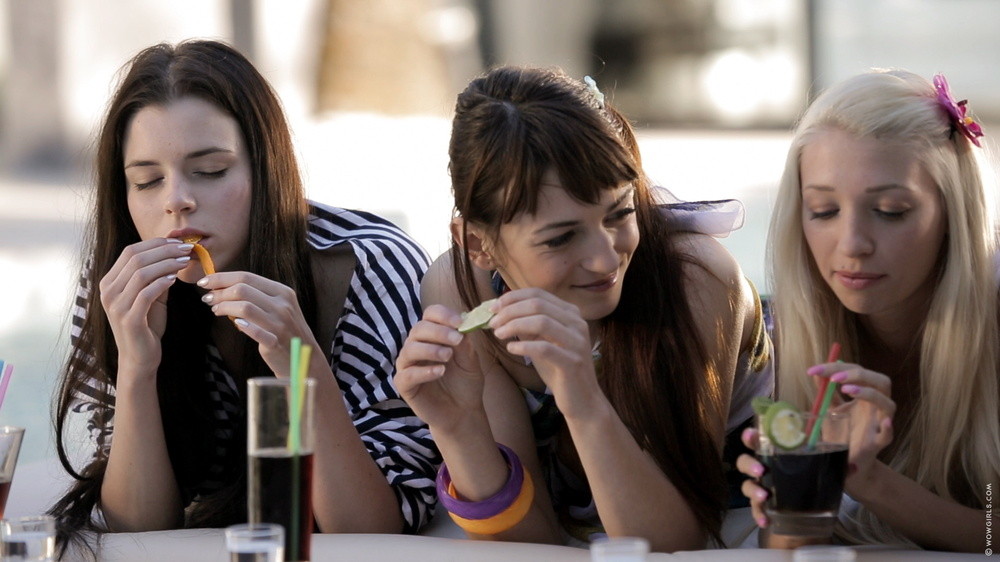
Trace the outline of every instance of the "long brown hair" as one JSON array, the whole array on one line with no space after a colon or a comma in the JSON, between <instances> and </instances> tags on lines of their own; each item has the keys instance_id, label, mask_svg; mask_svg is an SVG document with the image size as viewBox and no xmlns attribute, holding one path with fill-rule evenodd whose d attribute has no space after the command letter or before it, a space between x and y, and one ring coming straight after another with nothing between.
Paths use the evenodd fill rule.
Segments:
<instances>
[{"instance_id":1,"label":"long brown hair","mask_svg":"<svg viewBox=\"0 0 1000 562\"><path fill-rule=\"evenodd\" d=\"M598 204L602 191L630 182L635 186L635 202L640 241L624 279L622 297L616 310L601 322L601 387L640 446L650 454L684 497L701 524L716 540L721 525L725 486L720 451L711 431L722 411L717 382L719 375L710 369L685 293L684 262L695 262L676 248L669 221L656 206L648 180L642 171L638 147L631 124L607 102L600 101L585 85L556 69L500 67L475 80L458 96L449 151L455 209L466 228L469 223L481 225L496 241L501 225L536 209L542 174L554 168L570 196L586 204ZM489 296L478 294L468 250L454 242L451 249L455 274L462 300L470 308Z\"/></svg>"},{"instance_id":2,"label":"long brown hair","mask_svg":"<svg viewBox=\"0 0 1000 562\"><path fill-rule=\"evenodd\" d=\"M245 254L250 271L294 288L309 324L314 324L315 308L306 237L307 206L286 120L276 94L250 62L236 50L217 41L191 40L174 45L160 44L143 49L123 67L124 74L110 102L97 141L94 206L88 233L81 283L83 291L76 301L84 321L75 330L69 358L63 372L53 414L59 459L76 483L49 511L59 519L59 538L63 546L82 529L97 530L90 517L98 504L108 456L101 445L87 465L77 471L67 451L68 418L83 396L94 398L83 409L91 412L96 429L109 430L112 424L118 350L97 287L126 247L141 240L126 205L127 184L123 168L123 139L134 114L149 105L164 105L188 95L205 100L236 120L241 130L251 166L252 197ZM205 423L211 423L211 405L202 378L207 368L206 346L213 317L198 301L198 296L191 286L176 282L168 297L168 318L157 382L163 427L174 472L181 487L196 481L205 468ZM201 526L222 525L246 516L239 507L245 499L245 446L236 443L227 462L226 486L188 511L188 524ZM271 375L252 340L242 338L243 373L232 373L240 390L246 378ZM234 435L245 439L245 410Z\"/></svg>"}]
</instances>

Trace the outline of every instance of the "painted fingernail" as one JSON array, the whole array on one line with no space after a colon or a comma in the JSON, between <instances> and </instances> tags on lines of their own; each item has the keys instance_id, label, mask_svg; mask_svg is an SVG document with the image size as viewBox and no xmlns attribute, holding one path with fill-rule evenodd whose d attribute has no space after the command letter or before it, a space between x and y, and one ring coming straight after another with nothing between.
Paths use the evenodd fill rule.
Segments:
<instances>
[{"instance_id":1,"label":"painted fingernail","mask_svg":"<svg viewBox=\"0 0 1000 562\"><path fill-rule=\"evenodd\" d=\"M206 303L211 303L214 299L214 295L211 293L207 293L201 297L201 300Z\"/></svg>"},{"instance_id":2,"label":"painted fingernail","mask_svg":"<svg viewBox=\"0 0 1000 562\"><path fill-rule=\"evenodd\" d=\"M235 324L241 328L245 328L249 326L249 323L245 320L241 318L237 318L233 320L234 324Z\"/></svg>"},{"instance_id":3,"label":"painted fingernail","mask_svg":"<svg viewBox=\"0 0 1000 562\"><path fill-rule=\"evenodd\" d=\"M193 249L194 245L189 243L183 243L178 245L178 248L182 250L189 250Z\"/></svg>"},{"instance_id":4,"label":"painted fingernail","mask_svg":"<svg viewBox=\"0 0 1000 562\"><path fill-rule=\"evenodd\" d=\"M768 494L765 490L761 489L758 489L754 494L756 499L762 501L766 500L768 496Z\"/></svg>"},{"instance_id":5,"label":"painted fingernail","mask_svg":"<svg viewBox=\"0 0 1000 562\"><path fill-rule=\"evenodd\" d=\"M840 383L844 382L847 378L847 373L843 372L839 372L831 376L829 380Z\"/></svg>"},{"instance_id":6,"label":"painted fingernail","mask_svg":"<svg viewBox=\"0 0 1000 562\"><path fill-rule=\"evenodd\" d=\"M205 287L207 284L207 278L202 278L196 282L197 285L201 287Z\"/></svg>"},{"instance_id":7,"label":"painted fingernail","mask_svg":"<svg viewBox=\"0 0 1000 562\"><path fill-rule=\"evenodd\" d=\"M755 476L759 477L763 475L764 471L764 467L760 464L755 464L757 465L753 466L751 470Z\"/></svg>"},{"instance_id":8,"label":"painted fingernail","mask_svg":"<svg viewBox=\"0 0 1000 562\"><path fill-rule=\"evenodd\" d=\"M811 367L807 370L807 374L815 376L823 373L823 367L819 365Z\"/></svg>"},{"instance_id":9,"label":"painted fingernail","mask_svg":"<svg viewBox=\"0 0 1000 562\"><path fill-rule=\"evenodd\" d=\"M181 256L183 257L179 257L175 258L177 262L185 263L190 261L192 257L188 256Z\"/></svg>"},{"instance_id":10,"label":"painted fingernail","mask_svg":"<svg viewBox=\"0 0 1000 562\"><path fill-rule=\"evenodd\" d=\"M842 386L841 391L846 394L850 395L854 395L860 393L860 386L850 384Z\"/></svg>"},{"instance_id":11,"label":"painted fingernail","mask_svg":"<svg viewBox=\"0 0 1000 562\"><path fill-rule=\"evenodd\" d=\"M176 280L177 275L175 274L168 274L165 278L170 281L172 281Z\"/></svg>"},{"instance_id":12,"label":"painted fingernail","mask_svg":"<svg viewBox=\"0 0 1000 562\"><path fill-rule=\"evenodd\" d=\"M762 516L761 516L756 519L756 521L758 526L762 528L766 528L767 526L767 521L766 517Z\"/></svg>"}]
</instances>

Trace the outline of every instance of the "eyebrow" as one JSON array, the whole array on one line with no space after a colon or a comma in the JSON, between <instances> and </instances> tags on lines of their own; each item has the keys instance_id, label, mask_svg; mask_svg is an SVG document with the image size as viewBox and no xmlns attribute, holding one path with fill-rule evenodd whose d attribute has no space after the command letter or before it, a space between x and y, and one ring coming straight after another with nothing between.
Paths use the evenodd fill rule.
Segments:
<instances>
[{"instance_id":1,"label":"eyebrow","mask_svg":"<svg viewBox=\"0 0 1000 562\"><path fill-rule=\"evenodd\" d=\"M884 184L866 188L865 193L877 193L896 189L911 190L911 187L901 184ZM802 188L825 192L830 192L834 191L834 188L830 186L820 185L807 185Z\"/></svg>"},{"instance_id":2,"label":"eyebrow","mask_svg":"<svg viewBox=\"0 0 1000 562\"><path fill-rule=\"evenodd\" d=\"M549 230L564 228L574 226L580 222L578 221L563 221L559 222L551 223L537 229L532 233L536 235ZM621 196L609 205L608 204L607 211L609 212L620 206L621 204L635 192L635 186L630 186Z\"/></svg>"},{"instance_id":3,"label":"eyebrow","mask_svg":"<svg viewBox=\"0 0 1000 562\"><path fill-rule=\"evenodd\" d=\"M192 152L184 156L185 160L189 160L199 158L210 154L221 153L228 153L233 154L234 150L217 147L209 147ZM129 163L124 166L125 169L134 167L153 166L160 164L158 162L151 160L137 160Z\"/></svg>"}]
</instances>

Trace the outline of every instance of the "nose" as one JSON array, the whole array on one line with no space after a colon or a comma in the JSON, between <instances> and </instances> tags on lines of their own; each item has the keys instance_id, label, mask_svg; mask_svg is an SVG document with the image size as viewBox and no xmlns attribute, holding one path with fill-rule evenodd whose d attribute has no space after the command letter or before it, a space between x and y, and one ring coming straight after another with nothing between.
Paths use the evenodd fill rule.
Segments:
<instances>
[{"instance_id":1,"label":"nose","mask_svg":"<svg viewBox=\"0 0 1000 562\"><path fill-rule=\"evenodd\" d=\"M610 274L617 270L619 265L619 257L617 249L617 238L615 230L601 230L594 238L594 243L590 244L586 254L583 260L583 265L587 270L602 274Z\"/></svg>"},{"instance_id":2,"label":"nose","mask_svg":"<svg viewBox=\"0 0 1000 562\"><path fill-rule=\"evenodd\" d=\"M164 178L164 184L162 193L164 194L164 211L168 214L177 214L191 212L197 207L194 195L189 184L181 174L170 174Z\"/></svg>"},{"instance_id":3,"label":"nose","mask_svg":"<svg viewBox=\"0 0 1000 562\"><path fill-rule=\"evenodd\" d=\"M867 220L858 213L855 213L851 216L845 217L846 220L841 222L841 230L838 244L839 248L843 255L853 258L866 256L872 254L875 248L875 243L870 231L870 226Z\"/></svg>"}]
</instances>

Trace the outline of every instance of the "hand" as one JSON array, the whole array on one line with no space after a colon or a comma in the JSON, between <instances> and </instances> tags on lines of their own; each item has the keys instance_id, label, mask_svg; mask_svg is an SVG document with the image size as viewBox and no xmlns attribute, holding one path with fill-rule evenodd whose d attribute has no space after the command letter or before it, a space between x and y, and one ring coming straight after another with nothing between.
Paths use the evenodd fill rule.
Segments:
<instances>
[{"instance_id":1,"label":"hand","mask_svg":"<svg viewBox=\"0 0 1000 562\"><path fill-rule=\"evenodd\" d=\"M742 473L750 477L744 481L741 487L741 491L750 501L752 515L759 528L766 528L769 522L764 512L764 505L769 495L769 491L759 485L759 478L764 474L766 467L750 454L741 454L737 460L737 469ZM742 442L751 450L756 450L759 436L758 430L754 428L746 428L741 435Z\"/></svg>"},{"instance_id":2,"label":"hand","mask_svg":"<svg viewBox=\"0 0 1000 562\"><path fill-rule=\"evenodd\" d=\"M852 496L859 497L864 495L865 487L871 484L878 454L893 441L892 419L896 410L896 404L891 398L891 380L884 374L865 369L857 364L836 362L817 365L809 369L807 373L816 377L826 376L832 381L842 385L840 389L841 393L850 397L846 402L839 396L834 399L835 411L848 412L851 418L851 433L849 445L849 468L845 487Z\"/></svg>"},{"instance_id":3,"label":"hand","mask_svg":"<svg viewBox=\"0 0 1000 562\"><path fill-rule=\"evenodd\" d=\"M232 318L237 329L258 343L258 350L268 367L279 377L289 377L290 359L290 341L297 336L304 345L312 346L311 364L316 365L325 364L322 352L299 306L295 291L283 284L249 272L236 271L216 273L203 278L196 283L208 291L201 299L209 305L216 316L227 316Z\"/></svg>"},{"instance_id":4,"label":"hand","mask_svg":"<svg viewBox=\"0 0 1000 562\"><path fill-rule=\"evenodd\" d=\"M592 411L593 397L602 396L595 373L588 324L581 316L578 308L541 289L529 288L509 292L501 296L495 306L496 314L490 323L496 337L507 341L506 348L509 353L530 358L539 375L553 394L561 412L568 417L586 415Z\"/></svg>"},{"instance_id":5,"label":"hand","mask_svg":"<svg viewBox=\"0 0 1000 562\"><path fill-rule=\"evenodd\" d=\"M119 351L118 364L121 373L141 373L153 380L162 357L161 340L165 330L167 311L166 307L168 291L176 279L176 275L188 265L192 246L175 239L154 238L127 246L108 272L101 280L99 286L101 303L106 313Z\"/></svg>"},{"instance_id":6,"label":"hand","mask_svg":"<svg viewBox=\"0 0 1000 562\"><path fill-rule=\"evenodd\" d=\"M410 331L397 358L395 384L401 395L419 417L433 427L454 427L464 419L463 414L471 411L483 412L484 377L471 341L456 329L462 320L459 314L441 305L431 305L425 311L423 317Z\"/></svg>"}]
</instances>

